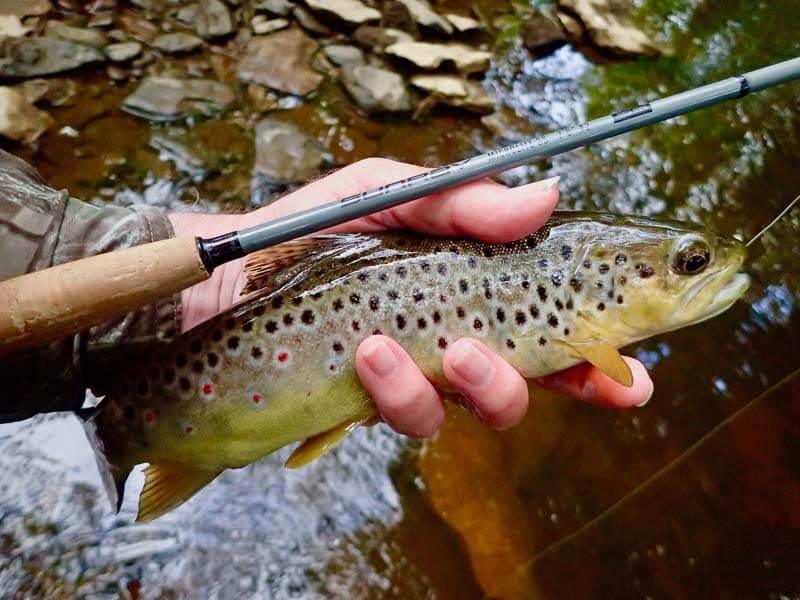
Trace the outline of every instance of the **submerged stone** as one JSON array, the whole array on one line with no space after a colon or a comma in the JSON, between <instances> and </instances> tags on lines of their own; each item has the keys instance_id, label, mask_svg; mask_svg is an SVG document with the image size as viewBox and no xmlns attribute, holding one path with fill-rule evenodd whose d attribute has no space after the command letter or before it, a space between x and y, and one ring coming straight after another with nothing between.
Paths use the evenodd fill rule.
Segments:
<instances>
[{"instance_id":1,"label":"submerged stone","mask_svg":"<svg viewBox=\"0 0 800 600\"><path fill-rule=\"evenodd\" d=\"M335 17L351 25L359 25L371 21L378 21L381 17L381 13L358 0L306 0L306 4L313 10Z\"/></svg>"},{"instance_id":2,"label":"submerged stone","mask_svg":"<svg viewBox=\"0 0 800 600\"><path fill-rule=\"evenodd\" d=\"M108 41L107 36L101 31L70 26L58 21L50 20L47 24L45 31L46 36L60 39L100 49L107 45Z\"/></svg>"},{"instance_id":3,"label":"submerged stone","mask_svg":"<svg viewBox=\"0 0 800 600\"><path fill-rule=\"evenodd\" d=\"M406 32L390 28L384 28L367 25L362 25L353 32L354 39L362 46L368 49L379 52L391 45L403 41L414 41L414 39Z\"/></svg>"},{"instance_id":4,"label":"submerged stone","mask_svg":"<svg viewBox=\"0 0 800 600\"><path fill-rule=\"evenodd\" d=\"M181 32L163 34L158 36L149 44L163 52L170 54L174 54L191 52L201 47L203 43L202 39L194 35Z\"/></svg>"},{"instance_id":5,"label":"submerged stone","mask_svg":"<svg viewBox=\"0 0 800 600\"><path fill-rule=\"evenodd\" d=\"M0 60L0 76L13 77L30 77L53 74L71 70L92 63L102 62L106 59L103 54L95 48L58 39L44 37L18 40L9 43L6 56Z\"/></svg>"},{"instance_id":6,"label":"submerged stone","mask_svg":"<svg viewBox=\"0 0 800 600\"><path fill-rule=\"evenodd\" d=\"M16 15L4 15L0 14L0 38L5 37L23 37L32 31L32 28L23 25L20 17Z\"/></svg>"},{"instance_id":7,"label":"submerged stone","mask_svg":"<svg viewBox=\"0 0 800 600\"><path fill-rule=\"evenodd\" d=\"M39 138L42 134L52 123L52 119L47 113L36 108L20 91L7 87L0 87L0 135L13 140L29 143Z\"/></svg>"},{"instance_id":8,"label":"submerged stone","mask_svg":"<svg viewBox=\"0 0 800 600\"><path fill-rule=\"evenodd\" d=\"M335 65L344 67L357 65L365 62L364 54L360 49L354 46L339 44L329 44L322 49L325 54Z\"/></svg>"},{"instance_id":9,"label":"submerged stone","mask_svg":"<svg viewBox=\"0 0 800 600\"><path fill-rule=\"evenodd\" d=\"M628 56L656 56L662 53L659 47L643 32L632 25L627 16L633 8L631 4L624 0L559 0L559 7L574 15L581 21L593 43L599 47L616 54Z\"/></svg>"},{"instance_id":10,"label":"submerged stone","mask_svg":"<svg viewBox=\"0 0 800 600\"><path fill-rule=\"evenodd\" d=\"M0 0L0 15L11 15L19 17L40 16L48 13L52 10L52 6L49 0Z\"/></svg>"},{"instance_id":11,"label":"submerged stone","mask_svg":"<svg viewBox=\"0 0 800 600\"><path fill-rule=\"evenodd\" d=\"M254 7L257 11L263 10L272 14L283 17L288 16L292 9L293 5L289 0L262 0L256 3Z\"/></svg>"},{"instance_id":12,"label":"submerged stone","mask_svg":"<svg viewBox=\"0 0 800 600\"><path fill-rule=\"evenodd\" d=\"M232 88L226 84L217 81L198 79L179 79L167 77L149 77L142 82L135 92L126 98L123 104L123 109L132 114L155 121L169 121L178 119L193 113L212 114L229 108L235 100L235 94Z\"/></svg>"},{"instance_id":13,"label":"submerged stone","mask_svg":"<svg viewBox=\"0 0 800 600\"><path fill-rule=\"evenodd\" d=\"M544 54L553 50L567 43L567 37L565 32L560 23L549 17L543 14L538 13L530 17L524 21L520 29L520 35L526 48L533 51L538 54Z\"/></svg>"},{"instance_id":14,"label":"submerged stone","mask_svg":"<svg viewBox=\"0 0 800 600\"><path fill-rule=\"evenodd\" d=\"M445 14L444 16L453 26L455 30L460 33L466 33L481 30L482 26L480 22L472 18L454 14Z\"/></svg>"},{"instance_id":15,"label":"submerged stone","mask_svg":"<svg viewBox=\"0 0 800 600\"><path fill-rule=\"evenodd\" d=\"M125 62L139 56L142 50L142 46L139 42L133 41L128 42L123 42L109 45L105 48L105 52L111 62Z\"/></svg>"},{"instance_id":16,"label":"submerged stone","mask_svg":"<svg viewBox=\"0 0 800 600\"><path fill-rule=\"evenodd\" d=\"M265 35L288 27L290 23L287 19L282 18L268 19L262 15L256 15L251 22L251 27L254 34L259 35Z\"/></svg>"},{"instance_id":17,"label":"submerged stone","mask_svg":"<svg viewBox=\"0 0 800 600\"><path fill-rule=\"evenodd\" d=\"M265 178L272 183L285 184L304 181L312 178L318 174L323 161L322 149L318 143L292 123L267 118L258 123L255 134L256 148L256 156L254 168L254 174Z\"/></svg>"},{"instance_id":18,"label":"submerged stone","mask_svg":"<svg viewBox=\"0 0 800 600\"><path fill-rule=\"evenodd\" d=\"M481 113L491 113L495 107L494 102L479 83L453 75L420 74L414 76L410 79L412 85L434 96L438 102L452 106Z\"/></svg>"},{"instance_id":19,"label":"submerged stone","mask_svg":"<svg viewBox=\"0 0 800 600\"><path fill-rule=\"evenodd\" d=\"M253 37L248 44L244 55L238 67L237 75L240 80L250 83L254 83L280 91L303 96L315 90L322 81L323 76L310 68L311 59L319 47L317 42L303 33L300 29L294 28L265 36Z\"/></svg>"},{"instance_id":20,"label":"submerged stone","mask_svg":"<svg viewBox=\"0 0 800 600\"><path fill-rule=\"evenodd\" d=\"M422 26L444 34L451 35L453 31L453 27L449 21L434 11L429 3L425 0L397 0L405 5L418 24Z\"/></svg>"},{"instance_id":21,"label":"submerged stone","mask_svg":"<svg viewBox=\"0 0 800 600\"><path fill-rule=\"evenodd\" d=\"M367 112L395 112L409 111L412 107L412 101L406 85L402 77L398 74L385 69L367 65L353 65L342 68L342 83L354 100Z\"/></svg>"},{"instance_id":22,"label":"submerged stone","mask_svg":"<svg viewBox=\"0 0 800 600\"><path fill-rule=\"evenodd\" d=\"M198 6L196 28L197 34L206 39L212 39L229 35L234 31L234 25L232 16L229 10L221 0L203 0Z\"/></svg>"},{"instance_id":23,"label":"submerged stone","mask_svg":"<svg viewBox=\"0 0 800 600\"><path fill-rule=\"evenodd\" d=\"M440 44L421 42L400 42L390 46L385 49L386 54L402 58L421 68L430 70L439 68L444 62L452 62L458 70L465 72L476 72L488 69L492 55L488 52L472 48L459 44Z\"/></svg>"}]
</instances>

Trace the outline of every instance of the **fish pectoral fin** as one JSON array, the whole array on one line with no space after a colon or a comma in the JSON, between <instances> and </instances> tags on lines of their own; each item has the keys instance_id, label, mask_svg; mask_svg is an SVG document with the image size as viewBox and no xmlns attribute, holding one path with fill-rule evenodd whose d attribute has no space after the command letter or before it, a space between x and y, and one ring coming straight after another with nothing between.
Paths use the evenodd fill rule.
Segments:
<instances>
[{"instance_id":1,"label":"fish pectoral fin","mask_svg":"<svg viewBox=\"0 0 800 600\"><path fill-rule=\"evenodd\" d=\"M633 383L633 375L630 368L616 348L605 342L600 341L580 342L567 342L556 338L553 342L566 348L569 353L578 358L583 359L599 369L606 375L615 381L626 387L631 387Z\"/></svg>"},{"instance_id":2,"label":"fish pectoral fin","mask_svg":"<svg viewBox=\"0 0 800 600\"><path fill-rule=\"evenodd\" d=\"M356 428L372 419L374 415L370 415L354 420L346 421L335 427L329 430L309 438L296 448L287 460L284 466L290 469L294 469L302 467L310 463L326 454L339 445L344 438Z\"/></svg>"},{"instance_id":3,"label":"fish pectoral fin","mask_svg":"<svg viewBox=\"0 0 800 600\"><path fill-rule=\"evenodd\" d=\"M139 508L136 522L145 522L153 520L163 515L186 501L216 477L221 471L190 469L182 465L159 463L152 463L144 471L146 480L139 499Z\"/></svg>"}]
</instances>

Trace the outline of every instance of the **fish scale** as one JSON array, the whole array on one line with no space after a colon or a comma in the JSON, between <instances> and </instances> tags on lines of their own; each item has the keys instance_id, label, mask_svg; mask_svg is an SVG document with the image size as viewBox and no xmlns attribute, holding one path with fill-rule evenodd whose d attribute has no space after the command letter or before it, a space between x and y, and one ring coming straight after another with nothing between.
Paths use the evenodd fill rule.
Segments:
<instances>
[{"instance_id":1,"label":"fish scale","mask_svg":"<svg viewBox=\"0 0 800 600\"><path fill-rule=\"evenodd\" d=\"M132 364L109 389L92 423L118 493L129 470L139 462L152 464L140 504L140 519L153 518L180 503L224 469L243 466L287 444L308 438L314 454L328 442L315 435L340 440L352 424L362 422L376 413L356 374L353 361L357 345L371 334L385 334L399 341L431 381L445 391L451 389L442 371L442 355L460 337L476 337L527 377L541 376L602 355L583 346L613 348L677 326L658 317L659 300L669 285L683 289L691 277L675 275L672 255L679 239L703 235L719 263L740 263L744 256L735 242L708 235L696 228L600 214L558 213L535 234L517 242L498 245L409 234L322 236L261 253L263 273L254 268L248 290L258 290L239 306L204 323ZM169 485L178 489L173 495L163 492Z\"/></svg>"}]
</instances>

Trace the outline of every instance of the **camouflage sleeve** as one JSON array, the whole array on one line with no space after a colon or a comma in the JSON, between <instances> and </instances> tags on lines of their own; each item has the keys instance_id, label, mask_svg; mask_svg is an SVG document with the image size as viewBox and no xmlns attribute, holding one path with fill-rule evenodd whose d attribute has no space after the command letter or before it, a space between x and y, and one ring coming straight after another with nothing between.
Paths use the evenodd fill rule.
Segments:
<instances>
[{"instance_id":1,"label":"camouflage sleeve","mask_svg":"<svg viewBox=\"0 0 800 600\"><path fill-rule=\"evenodd\" d=\"M0 280L103 252L172 237L174 233L166 214L159 209L144 205L127 208L108 205L97 207L69 197L67 193L50 188L36 171L26 163L0 150ZM0 363L0 422L22 419L37 413L80 408L85 396L84 375L81 370L82 358L95 349L170 336L179 330L180 296L176 294L158 303L96 327L83 334L5 359Z\"/></svg>"}]
</instances>

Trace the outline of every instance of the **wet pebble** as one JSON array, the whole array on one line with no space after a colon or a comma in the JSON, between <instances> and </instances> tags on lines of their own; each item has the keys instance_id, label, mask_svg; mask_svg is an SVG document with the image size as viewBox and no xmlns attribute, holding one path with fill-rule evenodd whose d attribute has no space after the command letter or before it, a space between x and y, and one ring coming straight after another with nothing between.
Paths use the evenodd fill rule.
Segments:
<instances>
[{"instance_id":1,"label":"wet pebble","mask_svg":"<svg viewBox=\"0 0 800 600\"><path fill-rule=\"evenodd\" d=\"M289 26L289 21L283 18L269 19L262 15L256 15L251 22L251 27L254 34L259 35L265 35L285 28Z\"/></svg>"},{"instance_id":2,"label":"wet pebble","mask_svg":"<svg viewBox=\"0 0 800 600\"><path fill-rule=\"evenodd\" d=\"M203 44L203 40L195 35L180 32L158 35L151 43L152 46L168 54L174 54L191 52L200 48Z\"/></svg>"},{"instance_id":3,"label":"wet pebble","mask_svg":"<svg viewBox=\"0 0 800 600\"><path fill-rule=\"evenodd\" d=\"M133 59L140 55L142 51L142 45L138 42L132 41L113 44L106 47L105 52L111 62L125 62Z\"/></svg>"}]
</instances>

